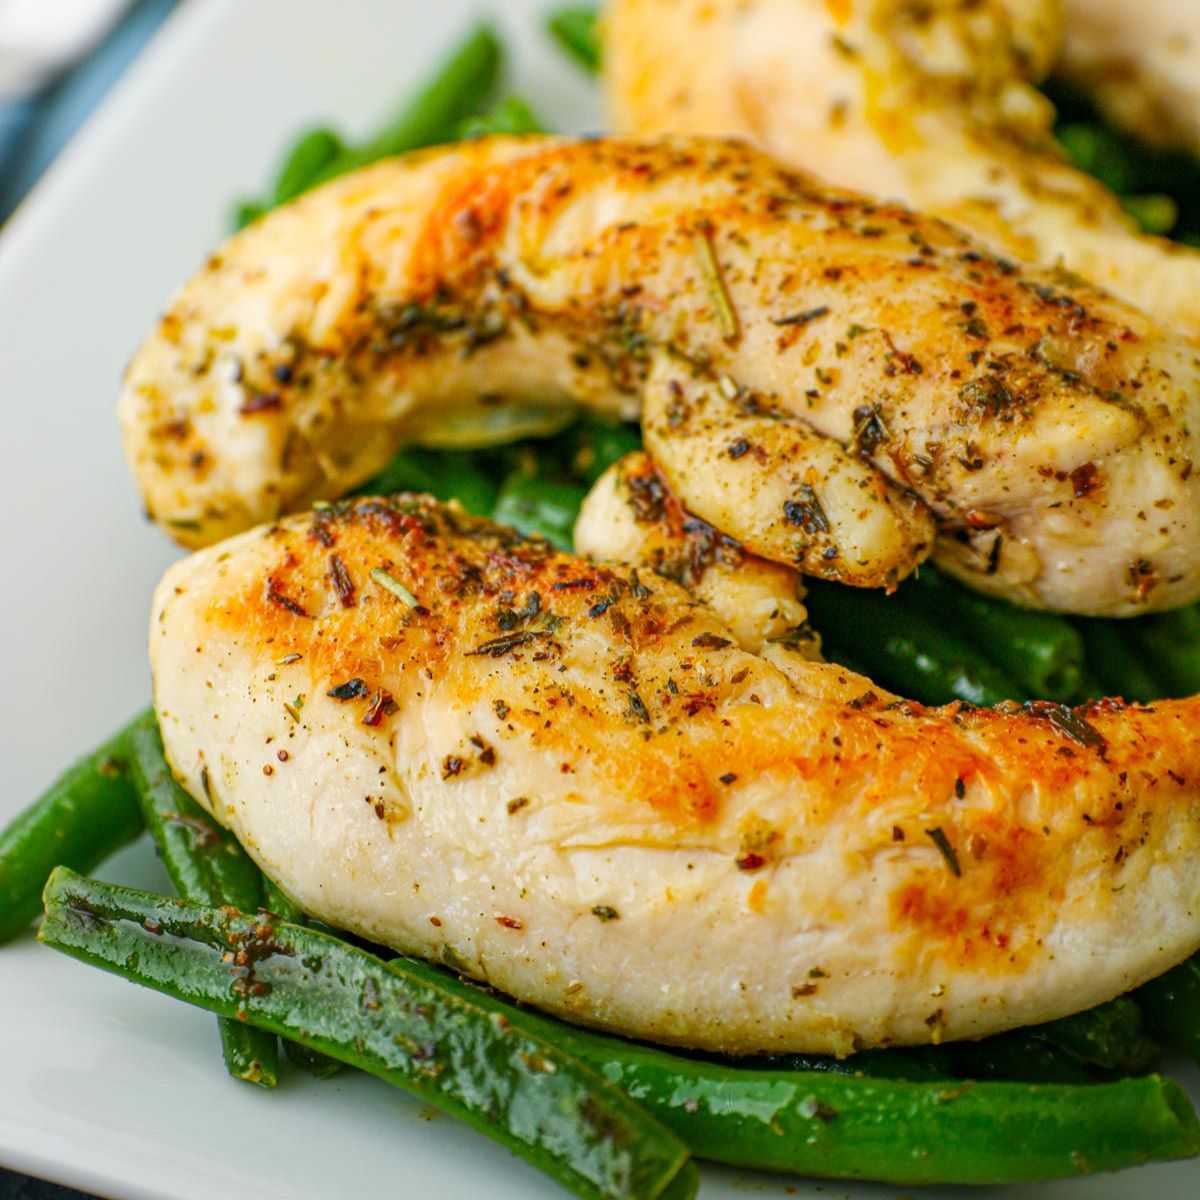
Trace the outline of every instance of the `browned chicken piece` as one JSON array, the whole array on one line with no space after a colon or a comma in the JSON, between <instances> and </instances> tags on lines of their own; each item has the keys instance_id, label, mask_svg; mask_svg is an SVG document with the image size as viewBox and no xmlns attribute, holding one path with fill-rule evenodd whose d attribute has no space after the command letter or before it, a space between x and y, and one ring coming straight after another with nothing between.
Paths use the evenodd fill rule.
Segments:
<instances>
[{"instance_id":1,"label":"browned chicken piece","mask_svg":"<svg viewBox=\"0 0 1200 1200\"><path fill-rule=\"evenodd\" d=\"M730 535L755 554L780 563L792 563L809 575L830 575L843 583L894 586L928 555L932 537L927 510L914 493L902 494L887 486L866 455L848 457L840 444L818 434L792 407L738 385L729 375L715 379L699 377L690 364L660 357L649 370L644 388L642 422L645 442L675 492L691 511ZM900 529L902 551L887 571L882 573L875 547L887 542ZM853 443L861 446L864 431L856 428Z\"/></svg>"},{"instance_id":2,"label":"browned chicken piece","mask_svg":"<svg viewBox=\"0 0 1200 1200\"><path fill-rule=\"evenodd\" d=\"M1200 851L1200 700L1128 706L927 709L892 697L860 676L771 642L759 656L738 648L732 630L675 583L644 571L596 565L419 498L349 501L252 531L172 566L157 590L149 638L156 704L169 760L192 795L231 828L265 871L311 914L376 941L445 962L563 1017L634 1036L713 1050L834 1052L978 1036L1088 1008L1157 975L1200 947L1196 883Z\"/></svg>"},{"instance_id":3,"label":"browned chicken piece","mask_svg":"<svg viewBox=\"0 0 1200 1200\"><path fill-rule=\"evenodd\" d=\"M895 198L969 228L1000 252L1045 265L1060 263L1192 338L1200 338L1200 250L1143 235L1106 187L1069 164L1052 136L1053 109L1033 85L1053 64L1062 43L1061 13L1052 0L651 0L611 0L605 9L606 73L614 126L639 134L680 133L741 136L832 183ZM1105 0L1127 6L1134 22L1139 9L1125 0Z\"/></svg>"},{"instance_id":4,"label":"browned chicken piece","mask_svg":"<svg viewBox=\"0 0 1200 1200\"><path fill-rule=\"evenodd\" d=\"M1200 369L1194 348L1127 305L1062 273L1020 269L946 224L859 195L831 190L743 145L705 140L534 139L482 141L381 164L329 184L232 238L179 294L130 367L121 404L126 450L151 514L184 544L199 545L364 482L405 442L473 431L481 442L555 407L579 403L632 416L660 381L688 392L675 446L670 403L648 430L686 507L738 525L721 529L765 553L848 582L889 584L926 553L937 518L939 561L971 585L1036 607L1118 615L1183 604L1200 596L1200 476L1192 477L1200 430ZM720 424L729 421L723 460Z\"/></svg>"},{"instance_id":5,"label":"browned chicken piece","mask_svg":"<svg viewBox=\"0 0 1200 1200\"><path fill-rule=\"evenodd\" d=\"M803 584L796 570L751 554L741 544L685 510L663 474L647 454L636 451L612 465L593 486L584 501L574 531L576 552L592 560L646 568L678 583L707 606L726 624L742 648L758 654L770 642L786 642L809 659L820 660L820 638L807 624Z\"/></svg>"},{"instance_id":6,"label":"browned chicken piece","mask_svg":"<svg viewBox=\"0 0 1200 1200\"><path fill-rule=\"evenodd\" d=\"M1157 147L1200 153L1200 7L1192 0L1062 0L1067 30L1057 70L1089 93L1110 120Z\"/></svg>"}]
</instances>

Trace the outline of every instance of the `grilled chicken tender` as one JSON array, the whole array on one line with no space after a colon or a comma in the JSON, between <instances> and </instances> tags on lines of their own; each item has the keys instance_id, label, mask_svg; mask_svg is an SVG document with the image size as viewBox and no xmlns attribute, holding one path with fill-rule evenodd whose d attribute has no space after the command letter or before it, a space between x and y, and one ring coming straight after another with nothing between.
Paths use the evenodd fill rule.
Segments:
<instances>
[{"instance_id":1,"label":"grilled chicken tender","mask_svg":"<svg viewBox=\"0 0 1200 1200\"><path fill-rule=\"evenodd\" d=\"M1057 70L1090 93L1109 119L1156 146L1200 153L1200 7L1180 0L1063 0L1068 33Z\"/></svg>"},{"instance_id":2,"label":"grilled chicken tender","mask_svg":"<svg viewBox=\"0 0 1200 1200\"><path fill-rule=\"evenodd\" d=\"M676 582L707 605L728 628L741 648L757 653L769 642L785 640L810 659L820 660L819 636L808 626L801 576L793 569L756 556L706 522L685 511L658 466L643 452L634 452L613 464L595 483L583 503L573 532L576 552L595 561L642 566Z\"/></svg>"},{"instance_id":3,"label":"grilled chicken tender","mask_svg":"<svg viewBox=\"0 0 1200 1200\"><path fill-rule=\"evenodd\" d=\"M677 584L644 571L598 566L421 498L349 501L257 529L172 566L156 593L149 641L157 708L169 760L190 793L232 829L265 871L311 914L384 944L444 962L563 1017L639 1037L714 1050L829 1052L984 1035L1092 1006L1153 977L1200 947L1199 701L991 710L906 704L850 672L771 643L759 656L739 649L728 627Z\"/></svg>"},{"instance_id":4,"label":"grilled chicken tender","mask_svg":"<svg viewBox=\"0 0 1200 1200\"><path fill-rule=\"evenodd\" d=\"M1022 271L941 222L819 184L743 145L698 139L573 141L535 138L485 141L385 163L334 182L235 236L175 298L157 330L132 361L120 407L127 452L150 513L185 545L197 546L364 482L401 443L469 428L484 439L505 412L548 411L574 402L629 416L654 400L648 433L683 504L756 551L850 583L890 585L928 552L937 517L940 562L973 586L1038 607L1116 615L1186 603L1200 596L1199 478L1193 478L1200 380L1195 351L1125 304L1058 272Z\"/></svg>"},{"instance_id":5,"label":"grilled chicken tender","mask_svg":"<svg viewBox=\"0 0 1200 1200\"><path fill-rule=\"evenodd\" d=\"M1053 108L1032 86L1051 67L1061 45L1061 14L1054 0L941 0L918 4L897 0L611 0L606 10L606 72L616 128L642 133L694 133L745 136L784 161L815 172L831 183L893 197L971 229L995 248L1033 263L1062 264L1193 338L1200 337L1200 251L1142 234L1106 187L1069 164L1052 136ZM1142 20L1142 7L1127 0L1109 0L1108 7L1127 6L1132 23ZM1161 0L1175 12L1191 7Z\"/></svg>"}]
</instances>

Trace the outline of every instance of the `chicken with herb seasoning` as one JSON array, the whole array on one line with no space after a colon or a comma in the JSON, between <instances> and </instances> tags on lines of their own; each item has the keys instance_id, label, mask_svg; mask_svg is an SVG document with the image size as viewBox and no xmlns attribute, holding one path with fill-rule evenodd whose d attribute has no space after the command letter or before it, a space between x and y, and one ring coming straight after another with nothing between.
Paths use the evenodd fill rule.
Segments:
<instances>
[{"instance_id":1,"label":"chicken with herb seasoning","mask_svg":"<svg viewBox=\"0 0 1200 1200\"><path fill-rule=\"evenodd\" d=\"M830 183L895 198L972 230L994 248L1029 262L1063 266L1131 301L1169 327L1200 338L1200 251L1139 233L1137 223L1103 184L1071 165L1052 135L1054 109L1034 85L1050 71L1065 40L1060 2L1051 0L614 0L606 8L606 71L614 127L644 135L688 133L745 137L792 165L816 172ZM1185 108L1196 95L1195 61L1200 40L1193 0L1072 0L1067 45L1080 33L1079 55L1066 58L1076 72L1095 71L1096 37L1104 37L1103 11L1121 8L1134 37L1113 36L1108 46L1113 59L1129 53L1137 64L1135 79L1114 83L1128 117L1157 90L1178 112L1171 126L1157 121L1159 134L1195 136L1198 114ZM1190 23L1193 45L1173 49L1168 31ZM1137 87L1151 60L1175 72Z\"/></svg>"},{"instance_id":2,"label":"chicken with herb seasoning","mask_svg":"<svg viewBox=\"0 0 1200 1200\"><path fill-rule=\"evenodd\" d=\"M784 641L750 654L709 607L653 571L596 565L420 497L352 500L254 530L172 566L156 593L149 644L165 752L179 778L302 908L339 928L445 963L566 1018L657 1041L731 1052L782 1050L846 1053L866 1047L970 1038L1061 1016L1122 994L1200 947L1197 700L1131 707L1109 700L1074 710L1051 704L930 708L899 700L843 667L810 661Z\"/></svg>"},{"instance_id":3,"label":"chicken with herb seasoning","mask_svg":"<svg viewBox=\"0 0 1200 1200\"><path fill-rule=\"evenodd\" d=\"M126 450L151 514L184 544L198 546L363 483L406 441L500 440L575 403L632 416L645 404L647 440L683 503L755 552L844 583L891 587L936 547L938 561L974 587L1036 607L1113 616L1175 606L1200 597L1200 480L1191 473L1200 437L1200 366L1195 348L1124 303L1058 271L1023 270L944 223L860 195L832 190L742 144L701 139L534 139L490 139L383 163L330 183L233 237L179 294L130 367L121 404Z\"/></svg>"},{"instance_id":4,"label":"chicken with herb seasoning","mask_svg":"<svg viewBox=\"0 0 1200 1200\"><path fill-rule=\"evenodd\" d=\"M608 469L587 495L574 530L576 552L596 561L642 566L676 582L709 606L733 633L739 646L756 654L771 641L787 641L809 658L820 660L818 635L808 627L802 580L797 570L749 553L744 547L706 522L685 511L660 469L646 453L630 453ZM631 586L637 582L636 571L631 577Z\"/></svg>"},{"instance_id":5,"label":"chicken with herb seasoning","mask_svg":"<svg viewBox=\"0 0 1200 1200\"><path fill-rule=\"evenodd\" d=\"M1156 146L1200 153L1200 7L1180 0L1062 0L1070 35L1064 41L1059 71L1090 94L1110 121Z\"/></svg>"}]
</instances>

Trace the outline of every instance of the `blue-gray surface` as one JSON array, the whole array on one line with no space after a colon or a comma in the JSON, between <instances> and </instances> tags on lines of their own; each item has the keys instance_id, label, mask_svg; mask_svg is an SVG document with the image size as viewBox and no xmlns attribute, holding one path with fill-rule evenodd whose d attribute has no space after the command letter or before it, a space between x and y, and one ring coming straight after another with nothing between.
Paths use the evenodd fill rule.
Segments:
<instances>
[{"instance_id":1,"label":"blue-gray surface","mask_svg":"<svg viewBox=\"0 0 1200 1200\"><path fill-rule=\"evenodd\" d=\"M8 215L42 173L173 8L176 0L140 0L85 60L54 83L44 93L30 100L0 103L0 222ZM8 1193L0 1190L0 1196L7 1198Z\"/></svg>"},{"instance_id":2,"label":"blue-gray surface","mask_svg":"<svg viewBox=\"0 0 1200 1200\"><path fill-rule=\"evenodd\" d=\"M0 1169L0 1200L89 1200L84 1194L67 1188L22 1176Z\"/></svg>"}]
</instances>

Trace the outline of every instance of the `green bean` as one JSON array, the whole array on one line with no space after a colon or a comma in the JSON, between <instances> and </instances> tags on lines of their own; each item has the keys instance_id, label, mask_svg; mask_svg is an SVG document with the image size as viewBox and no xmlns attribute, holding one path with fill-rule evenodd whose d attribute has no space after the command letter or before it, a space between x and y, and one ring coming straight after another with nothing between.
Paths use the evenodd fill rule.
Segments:
<instances>
[{"instance_id":1,"label":"green bean","mask_svg":"<svg viewBox=\"0 0 1200 1200\"><path fill-rule=\"evenodd\" d=\"M264 205L256 201L244 200L236 203L231 223L234 230L239 231L259 219L269 210L269 206Z\"/></svg>"},{"instance_id":2,"label":"green bean","mask_svg":"<svg viewBox=\"0 0 1200 1200\"><path fill-rule=\"evenodd\" d=\"M944 1051L947 1047L897 1047L880 1050L860 1052L841 1059L832 1056L795 1053L734 1058L727 1056L702 1056L701 1060L739 1069L792 1073L825 1073L877 1079L891 1079L912 1082L944 1080L955 1077Z\"/></svg>"},{"instance_id":3,"label":"green bean","mask_svg":"<svg viewBox=\"0 0 1200 1200\"><path fill-rule=\"evenodd\" d=\"M357 490L357 494L382 495L408 491L430 493L440 500L457 499L467 511L480 516L490 515L496 503L499 488L486 463L478 455L468 451L445 451L408 447L398 452L381 472Z\"/></svg>"},{"instance_id":4,"label":"green bean","mask_svg":"<svg viewBox=\"0 0 1200 1200\"><path fill-rule=\"evenodd\" d=\"M1056 1083L1087 1083L1105 1075L1137 1073L1149 1067L1159 1054L1159 1046L1147 1035L1140 1010L1130 998L1123 997L1071 1016L969 1042L954 1042L922 1049L922 1065L945 1076L969 1079ZM852 1067L860 1055L846 1060ZM895 1051L879 1052L880 1059Z\"/></svg>"},{"instance_id":5,"label":"green bean","mask_svg":"<svg viewBox=\"0 0 1200 1200\"><path fill-rule=\"evenodd\" d=\"M708 1062L568 1026L539 1016L540 1027L568 1052L597 1068L692 1146L696 1155L741 1167L903 1184L1023 1182L1117 1169L1160 1158L1192 1157L1200 1152L1200 1125L1185 1094L1175 1081L1153 1075L1105 1083L1073 1084L956 1081L926 1082L825 1072L764 1070Z\"/></svg>"},{"instance_id":6,"label":"green bean","mask_svg":"<svg viewBox=\"0 0 1200 1200\"><path fill-rule=\"evenodd\" d=\"M258 910L263 900L262 875L234 837L219 825L177 782L165 758L157 720L152 712L139 717L130 730L128 743L131 774L147 829L154 840L168 876L184 899L211 904L226 904L248 911Z\"/></svg>"},{"instance_id":7,"label":"green bean","mask_svg":"<svg viewBox=\"0 0 1200 1200\"><path fill-rule=\"evenodd\" d=\"M385 128L363 146L346 150L316 173L310 186L315 186L348 171L386 158L454 140L458 128L463 121L483 110L494 90L503 66L503 47L489 26L481 25L463 42L429 82Z\"/></svg>"},{"instance_id":8,"label":"green bean","mask_svg":"<svg viewBox=\"0 0 1200 1200\"><path fill-rule=\"evenodd\" d=\"M263 875L263 886L264 898L263 905L268 912L278 917L285 922L295 924L304 923L304 914L297 904L273 881L268 877Z\"/></svg>"},{"instance_id":9,"label":"green bean","mask_svg":"<svg viewBox=\"0 0 1200 1200\"><path fill-rule=\"evenodd\" d=\"M933 1046L892 1048L855 1054L843 1059L817 1055L787 1054L734 1060L718 1058L724 1065L781 1071L808 1071L863 1076L875 1079L901 1079L911 1082L958 1079L1051 1083L1091 1083L1106 1075L1135 1073L1151 1065L1160 1049L1147 1035L1139 1008L1132 1000L1124 997L1073 1016L972 1041L951 1042Z\"/></svg>"},{"instance_id":10,"label":"green bean","mask_svg":"<svg viewBox=\"0 0 1200 1200\"><path fill-rule=\"evenodd\" d=\"M129 773L127 755L128 726L104 744L80 759L0 833L0 944L16 936L39 914L41 890L54 867L62 863L89 872L117 850L137 837L142 830L142 818Z\"/></svg>"},{"instance_id":11,"label":"green bean","mask_svg":"<svg viewBox=\"0 0 1200 1200\"><path fill-rule=\"evenodd\" d=\"M1097 1082L1097 1073L1063 1051L1022 1029L972 1042L949 1043L938 1048L945 1052L949 1075L960 1079L1055 1084L1084 1084Z\"/></svg>"},{"instance_id":12,"label":"green bean","mask_svg":"<svg viewBox=\"0 0 1200 1200\"><path fill-rule=\"evenodd\" d=\"M1073 700L1079 692L1085 653L1081 636L1067 621L1052 614L1020 609L1006 602L971 591L926 565L903 589L904 598L937 623L942 623L984 654L1020 685L1028 699Z\"/></svg>"},{"instance_id":13,"label":"green bean","mask_svg":"<svg viewBox=\"0 0 1200 1200\"><path fill-rule=\"evenodd\" d=\"M486 112L476 116L470 116L460 123L456 131L459 138L464 139L495 135L524 135L545 132L545 127L525 99L517 95L510 95Z\"/></svg>"},{"instance_id":14,"label":"green bean","mask_svg":"<svg viewBox=\"0 0 1200 1200\"><path fill-rule=\"evenodd\" d=\"M1200 954L1196 954L1163 975L1141 987L1134 995L1151 1029L1167 1044L1187 1052L1196 1062L1200 1064Z\"/></svg>"},{"instance_id":15,"label":"green bean","mask_svg":"<svg viewBox=\"0 0 1200 1200\"><path fill-rule=\"evenodd\" d=\"M318 174L346 152L346 148L340 137L331 129L321 127L310 130L296 141L280 169L275 187L273 202L276 206L285 204L308 189Z\"/></svg>"},{"instance_id":16,"label":"green bean","mask_svg":"<svg viewBox=\"0 0 1200 1200\"><path fill-rule=\"evenodd\" d=\"M1056 129L1056 136L1075 165L1099 180L1119 195L1133 191L1138 185L1138 166L1125 141L1118 135L1098 122L1063 124Z\"/></svg>"},{"instance_id":17,"label":"green bean","mask_svg":"<svg viewBox=\"0 0 1200 1200\"><path fill-rule=\"evenodd\" d=\"M181 897L201 904L226 905L252 912L260 907L263 897L262 875L234 837L222 828L177 782L165 758L157 720L152 711L139 718L130 729L128 739L130 772L144 819L169 878ZM278 1075L278 1039L233 1019L221 1019L218 1023L224 1058L230 1076L268 1089L276 1086Z\"/></svg>"},{"instance_id":18,"label":"green bean","mask_svg":"<svg viewBox=\"0 0 1200 1200\"><path fill-rule=\"evenodd\" d=\"M267 914L248 916L98 883L58 870L47 885L41 941L78 958L222 1015L289 1037L305 1039L316 1049L381 1077L478 1128L583 1198L691 1197L699 1184L684 1144L599 1075L570 1056L529 1015L453 983L430 965L400 957L388 963L316 930L277 922ZM680 1173L686 1180L669 1189Z\"/></svg>"},{"instance_id":19,"label":"green bean","mask_svg":"<svg viewBox=\"0 0 1200 1200\"><path fill-rule=\"evenodd\" d=\"M1200 692L1200 614L1194 606L1140 618L1127 624L1130 642L1135 651L1140 654L1164 685L1164 694L1168 696L1185 696Z\"/></svg>"},{"instance_id":20,"label":"green bean","mask_svg":"<svg viewBox=\"0 0 1200 1200\"><path fill-rule=\"evenodd\" d=\"M899 595L887 597L852 588L810 580L806 603L813 626L836 644L852 646L871 679L907 697L928 704L944 703L957 698L985 706L1023 696L1021 686L972 646L944 629L926 613L916 610Z\"/></svg>"},{"instance_id":21,"label":"green bean","mask_svg":"<svg viewBox=\"0 0 1200 1200\"><path fill-rule=\"evenodd\" d=\"M1113 694L1109 689L1104 686L1086 664L1080 674L1080 683L1076 692L1066 703L1076 705L1105 698Z\"/></svg>"},{"instance_id":22,"label":"green bean","mask_svg":"<svg viewBox=\"0 0 1200 1200\"><path fill-rule=\"evenodd\" d=\"M548 30L561 46L579 65L592 74L598 74L602 65L602 46L597 8L590 6L576 6L562 9L552 14L547 23Z\"/></svg>"},{"instance_id":23,"label":"green bean","mask_svg":"<svg viewBox=\"0 0 1200 1200\"><path fill-rule=\"evenodd\" d=\"M1200 231L1200 158L1188 152L1165 152L1109 127L1085 93L1052 79L1044 87L1058 110L1059 119L1056 132L1079 166L1098 175L1119 193L1160 193L1170 198L1179 211L1179 221L1170 231L1173 239L1194 244ZM1154 232L1160 232L1166 213L1156 214ZM1132 198L1122 195L1123 202Z\"/></svg>"},{"instance_id":24,"label":"green bean","mask_svg":"<svg viewBox=\"0 0 1200 1200\"><path fill-rule=\"evenodd\" d=\"M914 1082L812 1071L782 1071L710 1062L564 1025L503 1000L489 991L403 957L387 964L324 935L291 926L277 926L87 881L61 870L47 887L43 942L204 1007L228 1013L241 1008L248 1021L294 1035L299 1019L321 1049L436 1100L474 1123L504 1123L513 1107L487 1113L455 1107L456 1090L466 1082L491 1096L516 1059L488 1044L477 1057L463 1053L463 1037L480 1036L476 1014L485 1014L484 1031L511 1030L536 1042L538 1055L585 1062L618 1087L703 1156L740 1166L836 1177L866 1178L909 1185L948 1182L1001 1183L1060 1177L1200 1154L1200 1125L1184 1093L1172 1080L1151 1076L1083 1086L953 1081ZM477 1062L499 1070L502 1079L464 1080L462 1072ZM240 969L220 958L240 949L255 951ZM568 1143L579 1139L573 1115L563 1136ZM438 1072L455 1048L461 1053L448 1072ZM647 1117L642 1130L660 1127ZM393 1000L409 1003L396 1014ZM492 1135L511 1136L509 1125ZM408 1039L396 1037L400 1021Z\"/></svg>"},{"instance_id":25,"label":"green bean","mask_svg":"<svg viewBox=\"0 0 1200 1200\"><path fill-rule=\"evenodd\" d=\"M1158 1057L1159 1047L1147 1034L1141 1011L1132 998L1124 996L1081 1012L1030 1028L1029 1034L1065 1052L1080 1062L1106 1070L1133 1073L1146 1069Z\"/></svg>"},{"instance_id":26,"label":"green bean","mask_svg":"<svg viewBox=\"0 0 1200 1200\"><path fill-rule=\"evenodd\" d=\"M503 64L503 48L490 26L480 25L461 43L434 76L391 122L365 144L355 147L345 144L333 130L322 128L304 133L286 156L271 196L261 201L243 201L236 207L233 220L235 230L243 228L272 208L342 174L387 157L454 140L461 123L484 110L499 80Z\"/></svg>"},{"instance_id":27,"label":"green bean","mask_svg":"<svg viewBox=\"0 0 1200 1200\"><path fill-rule=\"evenodd\" d=\"M496 522L511 526L524 534L544 537L559 549L571 551L573 543L573 529L586 492L572 483L554 480L517 471L512 473L502 485L492 516Z\"/></svg>"},{"instance_id":28,"label":"green bean","mask_svg":"<svg viewBox=\"0 0 1200 1200\"><path fill-rule=\"evenodd\" d=\"M321 1053L304 1043L284 1038L282 1044L289 1061L319 1079L330 1078L342 1069L342 1063ZM264 875L264 906L267 912L290 924L309 925L307 917L297 905L271 880Z\"/></svg>"},{"instance_id":29,"label":"green bean","mask_svg":"<svg viewBox=\"0 0 1200 1200\"><path fill-rule=\"evenodd\" d=\"M1131 701L1148 702L1162 697L1168 688L1155 674L1144 655L1135 649L1128 634L1131 628L1128 622L1079 618L1074 623L1084 641L1087 665L1096 675L1108 695L1117 695Z\"/></svg>"},{"instance_id":30,"label":"green bean","mask_svg":"<svg viewBox=\"0 0 1200 1200\"><path fill-rule=\"evenodd\" d=\"M583 417L570 428L564 436L562 451L573 475L588 487L592 486L610 466L628 454L642 448L642 439L638 425L589 415Z\"/></svg>"},{"instance_id":31,"label":"green bean","mask_svg":"<svg viewBox=\"0 0 1200 1200\"><path fill-rule=\"evenodd\" d=\"M1120 197L1121 206L1137 223L1142 233L1165 237L1178 223L1179 213L1178 206L1172 197L1164 194L1153 193L1147 194L1127 195Z\"/></svg>"}]
</instances>

